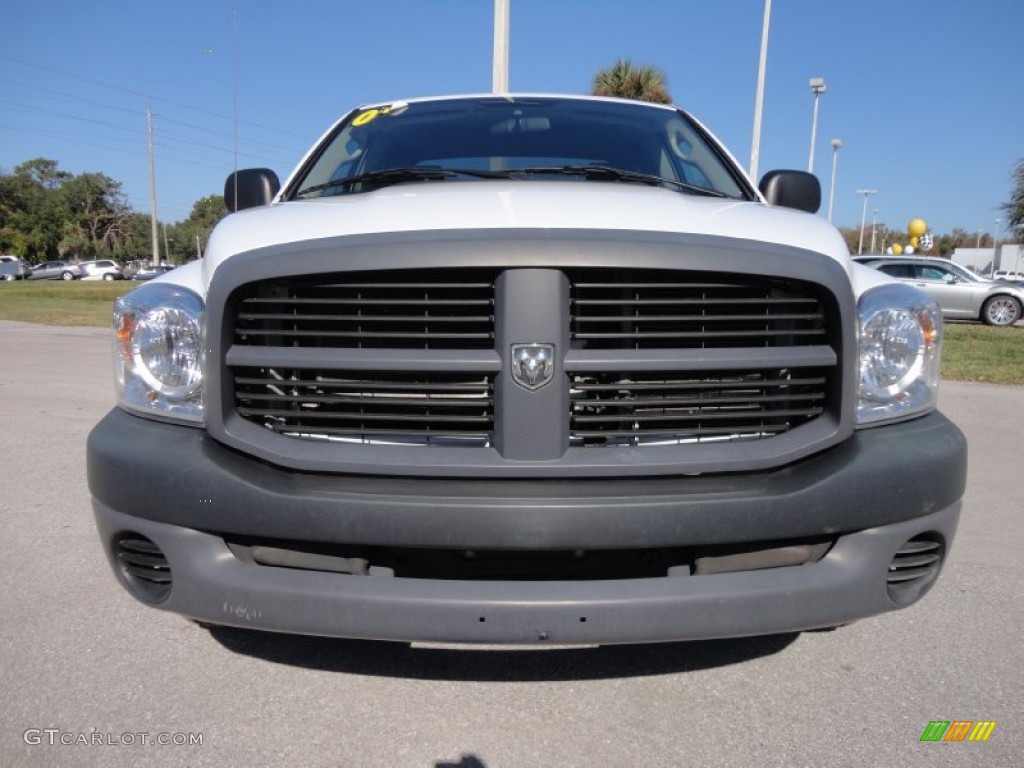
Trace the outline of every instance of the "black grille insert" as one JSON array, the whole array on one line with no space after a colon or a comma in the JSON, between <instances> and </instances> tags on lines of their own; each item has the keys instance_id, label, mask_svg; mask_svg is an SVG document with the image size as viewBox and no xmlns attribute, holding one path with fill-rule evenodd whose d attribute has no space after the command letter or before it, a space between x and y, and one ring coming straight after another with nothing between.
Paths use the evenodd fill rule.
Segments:
<instances>
[{"instance_id":1,"label":"black grille insert","mask_svg":"<svg viewBox=\"0 0 1024 768\"><path fill-rule=\"evenodd\" d=\"M343 348L488 349L494 345L494 270L437 270L429 272L416 271L370 272L281 278L250 283L236 296L235 345Z\"/></svg>"},{"instance_id":2,"label":"black grille insert","mask_svg":"<svg viewBox=\"0 0 1024 768\"><path fill-rule=\"evenodd\" d=\"M570 437L572 444L590 446L627 446L661 444L680 444L761 439L786 432L821 415L826 405L826 376L824 371L809 369L800 371L776 370L672 374L660 373L608 373L573 376L571 384L571 410Z\"/></svg>"},{"instance_id":3,"label":"black grille insert","mask_svg":"<svg viewBox=\"0 0 1024 768\"><path fill-rule=\"evenodd\" d=\"M631 349L805 346L826 343L825 293L818 287L802 281L730 274L692 273L670 271L589 269L568 271L571 284L571 336L574 349Z\"/></svg>"},{"instance_id":4,"label":"black grille insert","mask_svg":"<svg viewBox=\"0 0 1024 768\"><path fill-rule=\"evenodd\" d=\"M236 410L241 417L282 435L311 439L356 443L485 447L492 444L494 424L494 375L467 374L343 371L311 369L240 368L235 370Z\"/></svg>"}]
</instances>

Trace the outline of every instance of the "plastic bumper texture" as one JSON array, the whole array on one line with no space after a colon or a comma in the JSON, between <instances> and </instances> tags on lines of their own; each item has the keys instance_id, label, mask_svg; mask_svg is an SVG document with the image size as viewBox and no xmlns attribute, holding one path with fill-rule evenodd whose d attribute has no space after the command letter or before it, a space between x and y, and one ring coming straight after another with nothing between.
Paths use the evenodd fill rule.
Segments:
<instances>
[{"instance_id":1,"label":"plastic bumper texture","mask_svg":"<svg viewBox=\"0 0 1024 768\"><path fill-rule=\"evenodd\" d=\"M251 565L236 559L219 536L128 517L97 504L95 512L105 542L120 530L136 530L157 543L168 557L175 582L170 599L158 607L217 624L305 634L388 640L474 643L557 644L626 643L718 638L792 631L840 624L897 608L886 593L886 574L894 553L908 539L927 530L951 540L959 517L960 504L916 520L843 536L824 559L811 565L737 573L610 581L562 582L468 582L343 575Z\"/></svg>"},{"instance_id":2,"label":"plastic bumper texture","mask_svg":"<svg viewBox=\"0 0 1024 768\"><path fill-rule=\"evenodd\" d=\"M114 411L90 435L88 458L94 510L103 546L120 579L112 548L120 535L136 532L152 540L167 556L174 582L169 598L157 607L213 623L314 635L406 641L575 644L647 642L728 637L800 630L844 623L900 607L888 597L886 579L893 556L907 540L925 532L943 539L947 555L956 530L966 470L966 447L959 431L940 414L861 432L841 446L787 468L769 473L613 481L472 482L303 475L274 468L221 447L198 430L153 422ZM392 546L529 548L658 547L767 541L828 534L837 544L818 563L746 572L597 581L461 581L347 575L255 565L236 558L223 539L225 533L296 540Z\"/></svg>"}]
</instances>

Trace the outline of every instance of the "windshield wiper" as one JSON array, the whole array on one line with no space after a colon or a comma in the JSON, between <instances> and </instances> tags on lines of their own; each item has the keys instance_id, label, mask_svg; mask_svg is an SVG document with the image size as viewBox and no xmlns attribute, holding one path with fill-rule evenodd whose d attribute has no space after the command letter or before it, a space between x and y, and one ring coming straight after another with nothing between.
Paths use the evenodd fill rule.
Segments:
<instances>
[{"instance_id":1,"label":"windshield wiper","mask_svg":"<svg viewBox=\"0 0 1024 768\"><path fill-rule=\"evenodd\" d=\"M302 189L295 194L296 197L326 189L345 188L366 183L383 186L406 181L428 181L441 180L464 176L493 179L506 179L510 177L509 171L494 171L463 169L451 169L435 167L406 167L377 170L349 177L336 179Z\"/></svg>"},{"instance_id":2,"label":"windshield wiper","mask_svg":"<svg viewBox=\"0 0 1024 768\"><path fill-rule=\"evenodd\" d=\"M531 167L516 169L515 173L526 174L551 174L574 175L582 176L587 179L606 180L641 183L658 186L663 185L669 185L690 192L701 195L724 198L729 196L719 191L660 176L599 165L581 165L579 166L551 166Z\"/></svg>"},{"instance_id":3,"label":"windshield wiper","mask_svg":"<svg viewBox=\"0 0 1024 768\"><path fill-rule=\"evenodd\" d=\"M345 178L341 178L304 188L295 193L296 197L328 189L347 188L361 184L371 184L381 186L409 181L428 181L443 180L464 176L488 179L519 179L531 175L552 174L582 176L587 179L620 181L659 186L667 185L700 195L725 198L729 196L718 191L680 181L634 171L599 165L540 166L494 170L454 169L435 167L405 167L377 170Z\"/></svg>"}]
</instances>

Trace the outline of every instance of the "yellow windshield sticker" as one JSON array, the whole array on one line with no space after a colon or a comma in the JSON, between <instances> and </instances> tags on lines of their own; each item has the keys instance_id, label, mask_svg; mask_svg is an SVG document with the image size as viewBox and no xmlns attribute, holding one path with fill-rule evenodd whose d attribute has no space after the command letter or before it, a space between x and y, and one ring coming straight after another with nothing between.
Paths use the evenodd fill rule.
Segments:
<instances>
[{"instance_id":1,"label":"yellow windshield sticker","mask_svg":"<svg viewBox=\"0 0 1024 768\"><path fill-rule=\"evenodd\" d=\"M367 124L376 118L380 115L390 113L390 107L370 109L360 114L353 119L352 124L354 126L359 127Z\"/></svg>"}]
</instances>

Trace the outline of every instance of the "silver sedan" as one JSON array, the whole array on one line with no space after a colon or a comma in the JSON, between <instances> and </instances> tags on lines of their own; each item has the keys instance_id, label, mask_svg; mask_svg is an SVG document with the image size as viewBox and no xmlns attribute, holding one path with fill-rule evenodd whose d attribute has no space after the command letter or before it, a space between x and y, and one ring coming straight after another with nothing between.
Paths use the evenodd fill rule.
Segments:
<instances>
[{"instance_id":1,"label":"silver sedan","mask_svg":"<svg viewBox=\"0 0 1024 768\"><path fill-rule=\"evenodd\" d=\"M985 280L964 267L946 259L928 258L874 257L857 259L857 261L917 287L927 293L939 303L944 319L980 320L988 325L1009 326L1021 319L1024 308L1024 290L1014 284Z\"/></svg>"}]
</instances>

